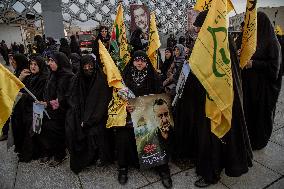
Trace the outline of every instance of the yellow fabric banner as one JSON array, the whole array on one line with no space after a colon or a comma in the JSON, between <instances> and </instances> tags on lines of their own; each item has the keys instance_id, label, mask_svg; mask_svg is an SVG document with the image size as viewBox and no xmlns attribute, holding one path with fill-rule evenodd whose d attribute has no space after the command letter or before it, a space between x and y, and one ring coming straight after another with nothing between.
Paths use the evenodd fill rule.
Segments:
<instances>
[{"instance_id":1,"label":"yellow fabric banner","mask_svg":"<svg viewBox=\"0 0 284 189\"><path fill-rule=\"evenodd\" d=\"M0 108L1 106L0 115L0 131L4 125L11 114L12 112L13 105L17 95L21 89L25 87L23 83L8 70L0 63Z\"/></svg>"},{"instance_id":2,"label":"yellow fabric banner","mask_svg":"<svg viewBox=\"0 0 284 189\"><path fill-rule=\"evenodd\" d=\"M225 0L214 0L203 25L199 33L196 41L189 61L192 72L195 74L208 93L206 101L206 115L211 121L211 132L215 134L218 138L222 138L231 128L233 97L233 87L231 67L230 54L228 40L228 18L227 14L228 10L228 2Z\"/></svg>"},{"instance_id":3,"label":"yellow fabric banner","mask_svg":"<svg viewBox=\"0 0 284 189\"><path fill-rule=\"evenodd\" d=\"M195 6L194 5L194 10L200 11L209 10L210 6L211 8L212 1L215 1L213 0L197 0ZM227 0L228 4L227 7L228 5L228 12L229 12L235 9L234 8L234 7L231 1L232 0Z\"/></svg>"},{"instance_id":4,"label":"yellow fabric banner","mask_svg":"<svg viewBox=\"0 0 284 189\"><path fill-rule=\"evenodd\" d=\"M280 36L284 35L282 28L281 29L280 25L276 25L275 30L276 35L280 35ZM282 56L284 56L283 54Z\"/></svg>"},{"instance_id":5,"label":"yellow fabric banner","mask_svg":"<svg viewBox=\"0 0 284 189\"><path fill-rule=\"evenodd\" d=\"M119 52L120 58L124 60L125 64L127 64L130 59L130 54L128 50L128 46L126 34L126 28L124 23L123 12L123 8L121 3L120 2L118 9L115 21L113 25L112 32L112 40L117 40L119 48Z\"/></svg>"},{"instance_id":6,"label":"yellow fabric banner","mask_svg":"<svg viewBox=\"0 0 284 189\"><path fill-rule=\"evenodd\" d=\"M240 67L243 68L245 67L247 63L251 58L255 52L256 51L257 39L257 8L256 6L257 0L247 0L246 12L245 17L245 22L243 34L242 39L242 43L240 57Z\"/></svg>"},{"instance_id":7,"label":"yellow fabric banner","mask_svg":"<svg viewBox=\"0 0 284 189\"><path fill-rule=\"evenodd\" d=\"M150 22L149 39L149 43L147 51L147 54L150 59L151 62L153 66L157 71L158 68L158 64L157 60L158 56L157 51L161 45L159 37L159 34L156 25L155 17L155 13L153 11L150 16Z\"/></svg>"},{"instance_id":8,"label":"yellow fabric banner","mask_svg":"<svg viewBox=\"0 0 284 189\"><path fill-rule=\"evenodd\" d=\"M103 70L107 77L107 79L109 87L113 87L113 96L111 101L108 107L108 117L109 115L107 122L106 127L109 128L116 126L125 126L127 114L126 109L127 102L121 99L118 95L118 90L123 88L124 86L122 83L122 78L120 72L111 57L109 53L101 41L99 39L99 51L101 62L103 65Z\"/></svg>"}]
</instances>

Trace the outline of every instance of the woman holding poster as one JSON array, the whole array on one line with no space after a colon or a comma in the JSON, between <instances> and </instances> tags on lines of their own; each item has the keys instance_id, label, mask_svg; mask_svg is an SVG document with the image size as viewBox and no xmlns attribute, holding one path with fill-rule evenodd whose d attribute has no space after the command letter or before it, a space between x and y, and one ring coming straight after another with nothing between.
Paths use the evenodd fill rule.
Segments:
<instances>
[{"instance_id":1,"label":"woman holding poster","mask_svg":"<svg viewBox=\"0 0 284 189\"><path fill-rule=\"evenodd\" d=\"M136 97L141 96L152 94L157 94L162 92L162 87L161 82L149 59L147 55L144 51L136 51L133 55L130 61L124 69L123 78L127 87L134 93ZM126 126L116 129L116 134L117 154L119 169L118 179L120 184L125 184L129 178L127 176L128 172L128 165L138 165L138 159L136 145L132 120L130 114L128 114ZM162 165L154 167L159 174L162 180L162 183L165 188L172 188L172 181L170 175L170 171L167 163ZM134 106L127 106L127 110L129 113L134 111Z\"/></svg>"}]
</instances>

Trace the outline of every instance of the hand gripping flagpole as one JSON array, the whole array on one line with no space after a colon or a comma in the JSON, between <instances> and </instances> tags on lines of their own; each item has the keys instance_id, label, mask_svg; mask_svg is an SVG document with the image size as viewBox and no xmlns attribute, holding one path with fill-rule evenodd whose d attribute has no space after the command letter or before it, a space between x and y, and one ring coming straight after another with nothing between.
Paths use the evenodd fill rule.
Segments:
<instances>
[{"instance_id":1,"label":"hand gripping flagpole","mask_svg":"<svg viewBox=\"0 0 284 189\"><path fill-rule=\"evenodd\" d=\"M28 90L25 86L24 89L35 101L39 101L38 100L34 94L29 90ZM45 109L44 108L44 113L47 115L48 119L51 119L49 115Z\"/></svg>"}]
</instances>

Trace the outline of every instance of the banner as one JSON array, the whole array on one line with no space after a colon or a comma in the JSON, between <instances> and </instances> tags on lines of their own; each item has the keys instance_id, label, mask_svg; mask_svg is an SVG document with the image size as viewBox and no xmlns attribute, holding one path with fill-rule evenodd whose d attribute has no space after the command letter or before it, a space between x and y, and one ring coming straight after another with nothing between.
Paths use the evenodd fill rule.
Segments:
<instances>
[{"instance_id":1,"label":"banner","mask_svg":"<svg viewBox=\"0 0 284 189\"><path fill-rule=\"evenodd\" d=\"M240 58L240 64L241 68L244 68L255 52L256 51L257 39L257 10L256 3L257 5L257 0L247 0L247 4L245 18L244 30L243 32L241 49Z\"/></svg>"},{"instance_id":2,"label":"banner","mask_svg":"<svg viewBox=\"0 0 284 189\"><path fill-rule=\"evenodd\" d=\"M128 46L126 34L126 28L124 23L123 8L121 3L120 3L118 8L116 18L112 28L110 43L114 49L116 54L118 54L123 63L123 65L126 65L130 59L130 55L128 50Z\"/></svg>"},{"instance_id":3,"label":"banner","mask_svg":"<svg viewBox=\"0 0 284 189\"><path fill-rule=\"evenodd\" d=\"M130 6L131 24L130 23L131 29L131 33L133 33L137 28L141 28L144 33L148 33L149 28L150 14L149 10L148 10L147 6L143 5L131 4Z\"/></svg>"},{"instance_id":4,"label":"banner","mask_svg":"<svg viewBox=\"0 0 284 189\"><path fill-rule=\"evenodd\" d=\"M233 95L233 81L232 76L230 55L228 39L228 14L227 16L228 8L228 1L224 0L214 0L202 27L199 33L189 60L191 70L196 76L207 92L208 93L206 101L206 115L211 121L211 132L215 134L218 138L222 138L231 128L232 110L234 93Z\"/></svg>"},{"instance_id":5,"label":"banner","mask_svg":"<svg viewBox=\"0 0 284 189\"><path fill-rule=\"evenodd\" d=\"M21 89L25 87L23 83L15 76L0 63L0 105L1 109L0 114L0 131L8 119L12 112L13 105L15 101L16 97Z\"/></svg>"},{"instance_id":6,"label":"banner","mask_svg":"<svg viewBox=\"0 0 284 189\"><path fill-rule=\"evenodd\" d=\"M188 76L190 72L190 68L188 63L186 60L185 63L184 62L183 67L178 80L176 88L176 94L172 103L173 108L176 104L179 98L181 98L182 94L183 94L183 90Z\"/></svg>"},{"instance_id":7,"label":"banner","mask_svg":"<svg viewBox=\"0 0 284 189\"><path fill-rule=\"evenodd\" d=\"M195 6L194 5L194 10L200 11L209 10L212 5L212 2L216 0L197 0ZM228 8L228 10L226 11L231 12L229 11L234 10L234 7L231 1L232 0L227 0Z\"/></svg>"},{"instance_id":8,"label":"banner","mask_svg":"<svg viewBox=\"0 0 284 189\"><path fill-rule=\"evenodd\" d=\"M149 42L147 50L147 54L153 66L156 70L159 69L158 60L158 50L161 45L159 37L159 34L156 25L156 21L155 14L156 13L152 12L150 18L150 25L149 38Z\"/></svg>"},{"instance_id":9,"label":"banner","mask_svg":"<svg viewBox=\"0 0 284 189\"><path fill-rule=\"evenodd\" d=\"M134 110L131 114L135 134L137 150L140 164L141 168L148 168L153 167L167 163L168 159L166 142L173 133L173 119L171 111L170 98L165 94L157 94L155 95L143 96L129 100L130 105L134 106Z\"/></svg>"},{"instance_id":10,"label":"banner","mask_svg":"<svg viewBox=\"0 0 284 189\"><path fill-rule=\"evenodd\" d=\"M33 120L32 124L33 132L39 134L41 133L41 128L42 124L43 114L45 108L43 104L35 103L34 101L33 106Z\"/></svg>"}]
</instances>

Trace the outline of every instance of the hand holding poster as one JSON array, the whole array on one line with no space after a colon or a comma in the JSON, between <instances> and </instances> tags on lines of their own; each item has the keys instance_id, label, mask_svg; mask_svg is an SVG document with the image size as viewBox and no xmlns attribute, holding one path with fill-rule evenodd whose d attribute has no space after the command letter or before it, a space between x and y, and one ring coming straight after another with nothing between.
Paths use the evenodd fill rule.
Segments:
<instances>
[{"instance_id":1,"label":"hand holding poster","mask_svg":"<svg viewBox=\"0 0 284 189\"><path fill-rule=\"evenodd\" d=\"M154 95L144 96L129 100L130 105L135 107L133 112L131 114L135 135L138 154L140 164L141 168L148 168L153 167L167 163L167 144L169 143L172 136L173 128L173 122L170 103L170 98L165 94L158 94Z\"/></svg>"},{"instance_id":2,"label":"hand holding poster","mask_svg":"<svg viewBox=\"0 0 284 189\"><path fill-rule=\"evenodd\" d=\"M33 103L33 121L32 125L33 127L33 132L39 134L40 134L41 130L43 115L44 109L44 105L42 104L37 103Z\"/></svg>"}]
</instances>

